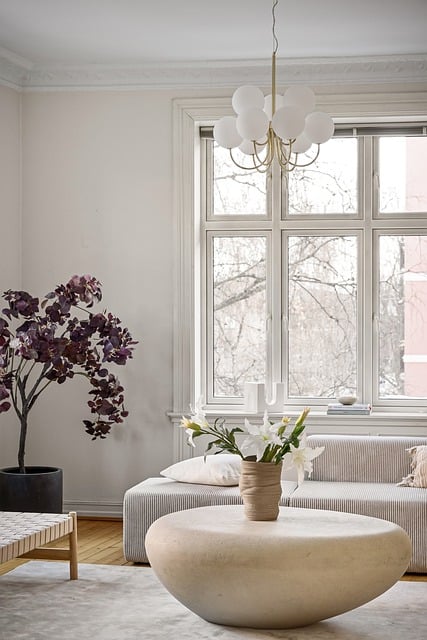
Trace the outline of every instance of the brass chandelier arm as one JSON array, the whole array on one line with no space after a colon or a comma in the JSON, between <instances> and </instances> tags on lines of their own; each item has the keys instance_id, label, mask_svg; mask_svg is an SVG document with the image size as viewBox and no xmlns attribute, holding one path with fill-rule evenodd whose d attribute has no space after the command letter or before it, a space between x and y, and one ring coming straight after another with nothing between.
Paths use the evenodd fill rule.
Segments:
<instances>
[{"instance_id":1,"label":"brass chandelier arm","mask_svg":"<svg viewBox=\"0 0 427 640\"><path fill-rule=\"evenodd\" d=\"M289 170L290 159L291 149L291 142L285 143L276 136L275 137L275 144L276 156L279 164L281 168Z\"/></svg>"},{"instance_id":2,"label":"brass chandelier arm","mask_svg":"<svg viewBox=\"0 0 427 640\"><path fill-rule=\"evenodd\" d=\"M274 137L275 135L270 126L267 135L267 141L265 145L264 144L253 141L254 149L254 154L258 162L265 166L269 167L273 161L274 157ZM258 147L262 147L260 148L261 153L266 147L266 157L263 159L260 157Z\"/></svg>"},{"instance_id":3,"label":"brass chandelier arm","mask_svg":"<svg viewBox=\"0 0 427 640\"><path fill-rule=\"evenodd\" d=\"M243 170L256 170L261 173L267 172L271 164L266 164L265 161L259 161L257 164L255 153L249 157L252 159L252 166L246 166L241 164L234 158L233 153L233 149L229 149L230 157L234 164L239 168Z\"/></svg>"},{"instance_id":4,"label":"brass chandelier arm","mask_svg":"<svg viewBox=\"0 0 427 640\"><path fill-rule=\"evenodd\" d=\"M290 159L288 159L288 164L293 168L287 170L292 170L296 168L305 168L313 164L317 159L320 153L320 144L317 144L317 148L315 156L311 159L309 159L306 163L302 164L301 165L298 161L298 153L295 154L295 162L294 162Z\"/></svg>"},{"instance_id":5,"label":"brass chandelier arm","mask_svg":"<svg viewBox=\"0 0 427 640\"><path fill-rule=\"evenodd\" d=\"M318 158L320 151L320 144L318 144L315 156L304 163L298 163L298 153L295 153L295 160L291 160L292 146L295 140L284 141L279 138L270 127L267 136L267 141L266 145L253 141L254 153L250 155L252 162L250 166L243 165L233 156L233 149L229 149L231 159L236 166L243 170L256 170L262 173L268 170L276 157L280 167L288 172L298 168L305 168L313 164ZM261 158L257 147L261 147L261 151L267 150L265 158Z\"/></svg>"},{"instance_id":6,"label":"brass chandelier arm","mask_svg":"<svg viewBox=\"0 0 427 640\"><path fill-rule=\"evenodd\" d=\"M274 143L275 135L273 131L270 127L267 133L267 142L264 144L256 141L252 141L254 153L250 155L252 161L252 165L248 167L239 163L235 158L233 154L233 149L229 149L231 159L235 165L244 170L255 169L262 173L267 171L270 167L274 159ZM260 157L259 153L265 150L267 150L265 159ZM260 148L259 152L258 146Z\"/></svg>"}]
</instances>

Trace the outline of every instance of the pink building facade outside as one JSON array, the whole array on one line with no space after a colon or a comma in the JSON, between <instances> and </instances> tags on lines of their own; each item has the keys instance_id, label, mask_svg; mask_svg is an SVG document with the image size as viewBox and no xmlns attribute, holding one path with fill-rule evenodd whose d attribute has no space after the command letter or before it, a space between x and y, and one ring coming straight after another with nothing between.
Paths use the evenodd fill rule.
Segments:
<instances>
[{"instance_id":1,"label":"pink building facade outside","mask_svg":"<svg viewBox=\"0 0 427 640\"><path fill-rule=\"evenodd\" d=\"M404 249L404 279L403 283L404 295L404 343L403 354L404 380L404 395L411 398L422 397L427 397L427 235L418 235L412 236L406 235ZM406 182L405 211L412 213L427 213L427 138L407 138Z\"/></svg>"}]
</instances>

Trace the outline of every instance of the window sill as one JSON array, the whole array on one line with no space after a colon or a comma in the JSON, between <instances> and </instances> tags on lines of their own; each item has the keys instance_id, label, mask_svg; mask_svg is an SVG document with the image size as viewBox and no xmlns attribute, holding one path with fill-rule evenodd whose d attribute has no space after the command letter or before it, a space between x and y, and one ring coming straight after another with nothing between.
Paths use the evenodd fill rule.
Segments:
<instances>
[{"instance_id":1,"label":"window sill","mask_svg":"<svg viewBox=\"0 0 427 640\"><path fill-rule=\"evenodd\" d=\"M306 420L306 428L308 433L328 433L335 434L356 433L376 435L417 435L427 436L427 410L422 410L411 412L372 411L370 415L327 415L325 410L321 411L313 409ZM208 409L205 413L207 420L212 421L219 417L224 418L228 424L241 425L246 417L253 423L262 422L262 414L256 414L245 412L241 410L218 410ZM180 422L182 414L170 412L168 416L174 425ZM300 411L291 410L285 412L292 420L299 415ZM280 419L282 414L270 413L269 417L274 420L275 418Z\"/></svg>"},{"instance_id":2,"label":"window sill","mask_svg":"<svg viewBox=\"0 0 427 640\"><path fill-rule=\"evenodd\" d=\"M337 415L331 416L322 411L312 410L307 418L306 423L306 434L361 435L427 436L427 412L397 413L375 411L368 415ZM196 449L188 445L186 430L178 427L183 414L169 412L168 416L173 426L173 458L175 462L197 455L203 455L205 442L197 445ZM207 410L206 419L212 422L218 417L223 417L229 426L238 426L244 423L245 416L253 423L261 422L263 415L251 414L240 411L231 411ZM299 415L299 411L290 411L285 414L294 419ZM270 414L271 419L281 419L281 414Z\"/></svg>"}]
</instances>

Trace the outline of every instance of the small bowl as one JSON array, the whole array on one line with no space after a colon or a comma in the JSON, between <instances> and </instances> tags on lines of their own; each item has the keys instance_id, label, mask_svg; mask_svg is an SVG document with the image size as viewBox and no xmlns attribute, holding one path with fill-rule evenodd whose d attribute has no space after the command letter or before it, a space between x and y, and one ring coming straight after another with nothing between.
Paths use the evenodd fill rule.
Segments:
<instances>
[{"instance_id":1,"label":"small bowl","mask_svg":"<svg viewBox=\"0 0 427 640\"><path fill-rule=\"evenodd\" d=\"M356 401L356 396L350 395L344 395L337 398L338 402L344 405L353 405Z\"/></svg>"}]
</instances>

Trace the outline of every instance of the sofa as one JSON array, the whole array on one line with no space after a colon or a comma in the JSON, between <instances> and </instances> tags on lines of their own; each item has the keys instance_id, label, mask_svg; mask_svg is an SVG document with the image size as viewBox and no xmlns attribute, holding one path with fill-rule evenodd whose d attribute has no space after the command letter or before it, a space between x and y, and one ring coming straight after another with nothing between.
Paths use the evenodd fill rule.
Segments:
<instances>
[{"instance_id":1,"label":"sofa","mask_svg":"<svg viewBox=\"0 0 427 640\"><path fill-rule=\"evenodd\" d=\"M309 435L306 443L312 447L325 447L324 452L314 460L312 474L299 486L293 480L282 480L281 506L323 509L360 514L388 520L401 526L408 534L412 542L412 559L407 571L417 573L427 573L427 489L410 486L398 486L399 482L411 473L411 458L407 450L427 443L427 437L320 435ZM178 482L169 478L161 477L147 479L126 491L124 498L123 513L124 526L123 541L125 560L140 563L148 563L144 542L148 528L159 517L172 512L204 506L242 504L238 486L223 486Z\"/></svg>"}]
</instances>

